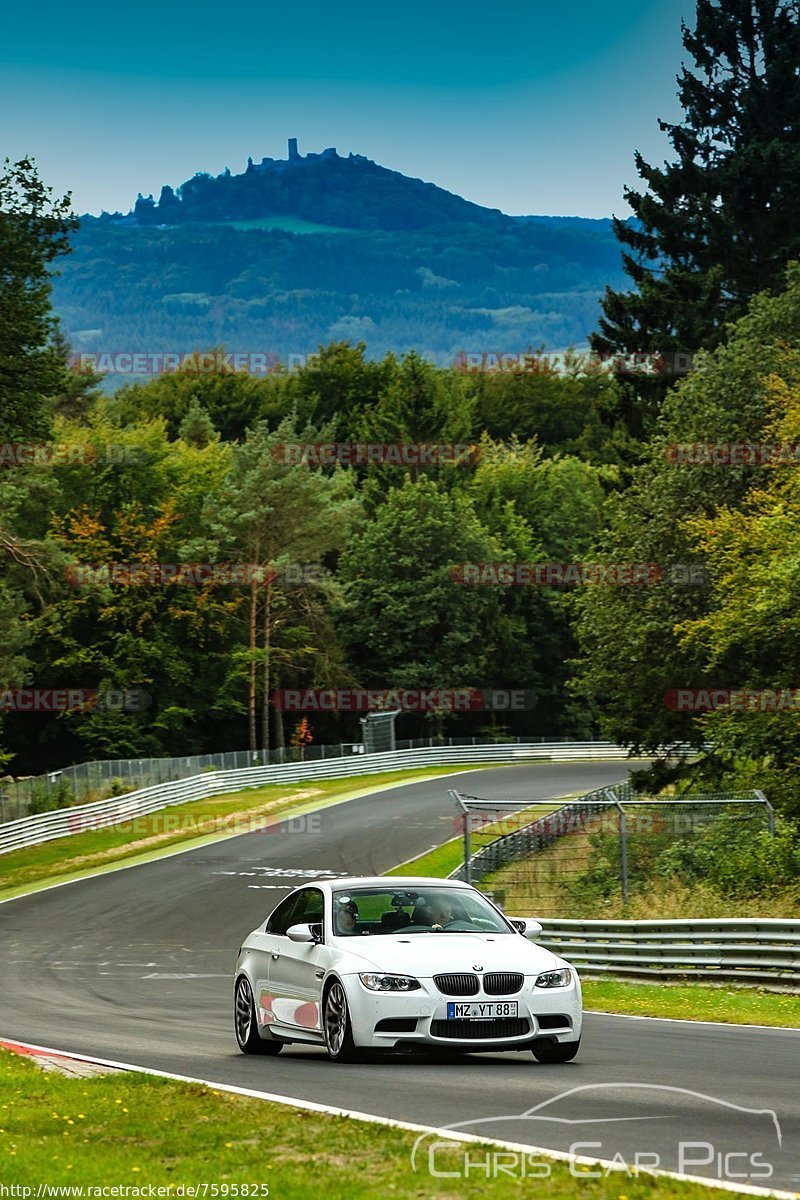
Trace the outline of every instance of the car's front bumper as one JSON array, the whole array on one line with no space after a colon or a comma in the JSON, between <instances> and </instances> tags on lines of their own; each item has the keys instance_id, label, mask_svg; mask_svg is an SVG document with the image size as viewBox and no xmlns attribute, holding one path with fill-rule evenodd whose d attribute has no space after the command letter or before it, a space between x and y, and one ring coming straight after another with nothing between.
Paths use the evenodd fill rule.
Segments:
<instances>
[{"instance_id":1,"label":"car's front bumper","mask_svg":"<svg viewBox=\"0 0 800 1200\"><path fill-rule=\"evenodd\" d=\"M455 1049L522 1048L543 1040L564 1042L577 1040L581 1035L582 1007L580 984L573 970L573 983L567 987L546 989L534 987L535 977L526 977L519 992L501 996L480 994L469 997L444 996L430 979L420 979L421 989L408 992L375 993L367 990L356 975L344 977L356 1044L365 1048L390 1049L399 1044L447 1047ZM481 1002L511 1002L517 1004L517 1017L448 1019L448 1002L466 1000Z\"/></svg>"}]
</instances>

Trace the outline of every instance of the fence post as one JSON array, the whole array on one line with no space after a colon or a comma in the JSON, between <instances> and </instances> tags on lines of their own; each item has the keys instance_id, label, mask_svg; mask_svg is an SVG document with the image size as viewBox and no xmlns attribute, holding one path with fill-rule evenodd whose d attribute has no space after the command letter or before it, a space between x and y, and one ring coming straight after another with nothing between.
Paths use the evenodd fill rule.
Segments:
<instances>
[{"instance_id":1,"label":"fence post","mask_svg":"<svg viewBox=\"0 0 800 1200\"><path fill-rule=\"evenodd\" d=\"M628 896L628 867L627 844L627 826L626 815L623 805L618 798L615 790L612 786L609 791L618 810L619 814L620 844L620 868L621 892L623 905L627 904Z\"/></svg>"},{"instance_id":2,"label":"fence post","mask_svg":"<svg viewBox=\"0 0 800 1200\"><path fill-rule=\"evenodd\" d=\"M469 884L471 881L471 845L469 823L469 814L467 808L464 804L459 793L455 789L450 789L449 794L455 801L462 813L463 823L464 881Z\"/></svg>"},{"instance_id":3,"label":"fence post","mask_svg":"<svg viewBox=\"0 0 800 1200\"><path fill-rule=\"evenodd\" d=\"M755 789L756 796L762 801L766 808L768 816L768 822L769 832L771 837L775 837L775 813L774 808L761 790Z\"/></svg>"}]
</instances>

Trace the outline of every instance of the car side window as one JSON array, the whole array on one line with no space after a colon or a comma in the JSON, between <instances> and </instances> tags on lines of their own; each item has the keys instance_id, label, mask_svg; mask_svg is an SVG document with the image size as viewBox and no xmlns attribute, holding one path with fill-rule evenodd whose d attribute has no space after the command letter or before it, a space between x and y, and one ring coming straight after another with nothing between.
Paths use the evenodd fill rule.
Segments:
<instances>
[{"instance_id":1,"label":"car side window","mask_svg":"<svg viewBox=\"0 0 800 1200\"><path fill-rule=\"evenodd\" d=\"M305 893L301 892L292 895L281 901L271 914L266 925L266 933L285 935L290 926L297 923L295 914Z\"/></svg>"},{"instance_id":2,"label":"car side window","mask_svg":"<svg viewBox=\"0 0 800 1200\"><path fill-rule=\"evenodd\" d=\"M304 900L303 907L299 910L300 914L296 918L297 923L318 924L323 924L324 899L322 892L315 888L309 888L304 890L302 894Z\"/></svg>"},{"instance_id":3,"label":"car side window","mask_svg":"<svg viewBox=\"0 0 800 1200\"><path fill-rule=\"evenodd\" d=\"M266 932L284 936L293 924L323 924L323 893L315 888L306 888L282 901L270 916L266 926Z\"/></svg>"}]
</instances>

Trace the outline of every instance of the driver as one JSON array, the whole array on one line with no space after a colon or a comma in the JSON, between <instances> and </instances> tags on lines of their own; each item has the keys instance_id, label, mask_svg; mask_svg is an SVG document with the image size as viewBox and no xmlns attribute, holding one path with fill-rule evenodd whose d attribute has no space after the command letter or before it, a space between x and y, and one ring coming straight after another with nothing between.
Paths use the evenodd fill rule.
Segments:
<instances>
[{"instance_id":1,"label":"driver","mask_svg":"<svg viewBox=\"0 0 800 1200\"><path fill-rule=\"evenodd\" d=\"M357 933L357 927L359 919L359 911L357 905L354 900L349 898L339 904L338 910L337 931L339 935L348 935Z\"/></svg>"},{"instance_id":2,"label":"driver","mask_svg":"<svg viewBox=\"0 0 800 1200\"><path fill-rule=\"evenodd\" d=\"M446 895L440 893L429 898L427 908L429 915L432 929L441 929L449 923L453 921L453 914L449 900Z\"/></svg>"}]
</instances>

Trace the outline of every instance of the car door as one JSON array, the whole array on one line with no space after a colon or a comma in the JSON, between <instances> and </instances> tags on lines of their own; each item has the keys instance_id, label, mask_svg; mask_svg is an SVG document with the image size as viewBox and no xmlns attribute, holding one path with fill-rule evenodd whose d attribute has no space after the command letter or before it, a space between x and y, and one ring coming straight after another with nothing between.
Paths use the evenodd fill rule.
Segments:
<instances>
[{"instance_id":1,"label":"car door","mask_svg":"<svg viewBox=\"0 0 800 1200\"><path fill-rule=\"evenodd\" d=\"M307 887L288 899L296 901L281 913L277 908L267 924L267 934L270 939L268 973L268 989L271 999L272 1023L299 1031L321 1031L321 997L322 983L331 955L330 949L321 942L295 943L285 935L292 925L311 924L318 928L322 938L325 925L325 899L321 890L315 887Z\"/></svg>"},{"instance_id":2,"label":"car door","mask_svg":"<svg viewBox=\"0 0 800 1200\"><path fill-rule=\"evenodd\" d=\"M262 1026L275 1024L276 1020L273 1004L274 998L270 984L270 972L274 962L279 960L281 949L288 940L284 935L287 929L294 923L294 914L299 910L301 903L301 892L294 892L279 903L270 915L263 931L254 932L248 939L248 945L252 956L251 969L258 1024Z\"/></svg>"}]
</instances>

